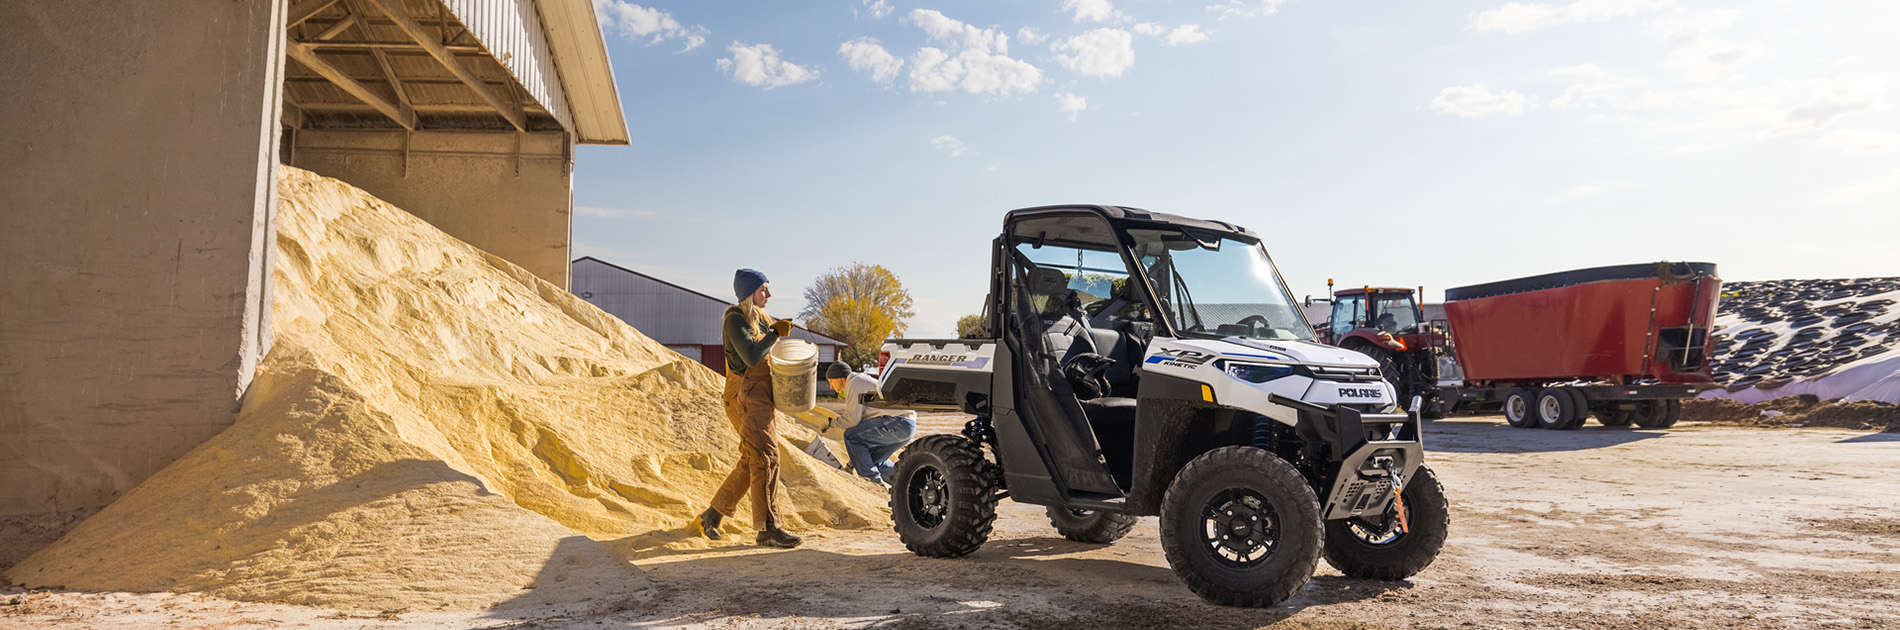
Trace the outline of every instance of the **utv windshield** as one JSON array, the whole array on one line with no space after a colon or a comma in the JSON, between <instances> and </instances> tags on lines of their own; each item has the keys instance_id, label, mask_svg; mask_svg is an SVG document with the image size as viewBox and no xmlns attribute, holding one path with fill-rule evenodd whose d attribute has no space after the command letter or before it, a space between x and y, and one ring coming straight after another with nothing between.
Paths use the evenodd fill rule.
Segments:
<instances>
[{"instance_id":1,"label":"utv windshield","mask_svg":"<svg viewBox=\"0 0 1900 630\"><path fill-rule=\"evenodd\" d=\"M1128 229L1137 261L1155 290L1158 309L1177 332L1187 335L1217 338L1240 337L1267 340L1313 340L1311 329L1262 248L1256 243L1224 237L1219 234L1189 229Z\"/></svg>"}]
</instances>

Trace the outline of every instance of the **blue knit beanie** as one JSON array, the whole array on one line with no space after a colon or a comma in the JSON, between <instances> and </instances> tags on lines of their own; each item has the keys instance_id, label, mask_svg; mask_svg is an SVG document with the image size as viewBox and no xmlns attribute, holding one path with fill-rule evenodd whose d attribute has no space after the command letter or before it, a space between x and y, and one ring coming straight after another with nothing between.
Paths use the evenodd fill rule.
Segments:
<instances>
[{"instance_id":1,"label":"blue knit beanie","mask_svg":"<svg viewBox=\"0 0 1900 630\"><path fill-rule=\"evenodd\" d=\"M734 288L737 300L743 301L748 298L764 284L769 281L764 274L756 270L747 268L741 268L736 271L734 281Z\"/></svg>"}]
</instances>

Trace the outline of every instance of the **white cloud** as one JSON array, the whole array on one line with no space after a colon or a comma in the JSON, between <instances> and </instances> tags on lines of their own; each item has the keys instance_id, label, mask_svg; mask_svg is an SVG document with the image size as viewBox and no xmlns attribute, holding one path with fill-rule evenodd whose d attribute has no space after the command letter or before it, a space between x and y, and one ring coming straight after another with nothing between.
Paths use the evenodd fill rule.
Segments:
<instances>
[{"instance_id":1,"label":"white cloud","mask_svg":"<svg viewBox=\"0 0 1900 630\"><path fill-rule=\"evenodd\" d=\"M905 19L923 30L932 41L946 45L949 50L932 47L921 48L911 57L910 88L916 92L936 92L960 89L968 93L1004 96L1019 92L1034 92L1043 79L1041 71L1029 63L1008 57L1008 36L996 29L978 28L948 17L934 10L915 9Z\"/></svg>"},{"instance_id":2,"label":"white cloud","mask_svg":"<svg viewBox=\"0 0 1900 630\"><path fill-rule=\"evenodd\" d=\"M1064 67L1085 76L1119 76L1135 63L1132 45L1132 34L1121 29L1103 28L1089 31L1051 45L1051 50L1057 53L1056 60Z\"/></svg>"},{"instance_id":3,"label":"white cloud","mask_svg":"<svg viewBox=\"0 0 1900 630\"><path fill-rule=\"evenodd\" d=\"M1168 30L1165 25L1159 23L1147 22L1135 24L1132 29L1135 33L1146 36L1156 36L1164 33Z\"/></svg>"},{"instance_id":4,"label":"white cloud","mask_svg":"<svg viewBox=\"0 0 1900 630\"><path fill-rule=\"evenodd\" d=\"M1507 89L1494 91L1483 83L1464 86L1446 87L1431 103L1431 108L1443 114L1472 118L1495 115L1518 116L1534 106L1525 95Z\"/></svg>"},{"instance_id":5,"label":"white cloud","mask_svg":"<svg viewBox=\"0 0 1900 630\"><path fill-rule=\"evenodd\" d=\"M943 135L930 140L932 146L949 152L950 157L961 157L975 153L954 136L948 135Z\"/></svg>"},{"instance_id":6,"label":"white cloud","mask_svg":"<svg viewBox=\"0 0 1900 630\"><path fill-rule=\"evenodd\" d=\"M735 41L728 49L732 56L717 60L717 67L723 72L728 72L739 82L768 89L805 82L817 78L819 72L781 60L778 51L769 44L748 45Z\"/></svg>"},{"instance_id":7,"label":"white cloud","mask_svg":"<svg viewBox=\"0 0 1900 630\"><path fill-rule=\"evenodd\" d=\"M1063 0L1062 11L1070 11L1074 13L1073 21L1077 23L1085 21L1093 21L1097 22L1120 19L1124 17L1121 13L1113 8L1109 0Z\"/></svg>"},{"instance_id":8,"label":"white cloud","mask_svg":"<svg viewBox=\"0 0 1900 630\"><path fill-rule=\"evenodd\" d=\"M1845 202L1856 201L1889 193L1900 191L1900 171L1896 171L1888 175L1861 183L1840 187L1830 191L1819 198L1819 202Z\"/></svg>"},{"instance_id":9,"label":"white cloud","mask_svg":"<svg viewBox=\"0 0 1900 630\"><path fill-rule=\"evenodd\" d=\"M1600 22L1614 18L1658 9L1671 4L1673 0L1577 0L1569 4L1562 5L1514 2L1477 14L1467 26L1468 30L1501 32L1511 34L1522 33L1568 23Z\"/></svg>"},{"instance_id":10,"label":"white cloud","mask_svg":"<svg viewBox=\"0 0 1900 630\"><path fill-rule=\"evenodd\" d=\"M1176 28L1170 32L1166 40L1167 44L1173 46L1203 42L1207 40L1208 36L1199 30L1199 25L1186 25Z\"/></svg>"},{"instance_id":11,"label":"white cloud","mask_svg":"<svg viewBox=\"0 0 1900 630\"><path fill-rule=\"evenodd\" d=\"M1059 93L1055 94L1059 107L1058 112L1068 113L1071 121L1077 120L1080 112L1087 110L1087 98L1069 93Z\"/></svg>"},{"instance_id":12,"label":"white cloud","mask_svg":"<svg viewBox=\"0 0 1900 630\"><path fill-rule=\"evenodd\" d=\"M926 9L916 9L909 13L907 19L920 28L934 41L949 44L955 49L1007 55L1008 36L995 29L982 29L948 17L938 11Z\"/></svg>"},{"instance_id":13,"label":"white cloud","mask_svg":"<svg viewBox=\"0 0 1900 630\"><path fill-rule=\"evenodd\" d=\"M853 70L867 73L874 82L888 84L897 76L904 62L891 54L883 48L877 39L868 37L862 37L840 45L839 53Z\"/></svg>"},{"instance_id":14,"label":"white cloud","mask_svg":"<svg viewBox=\"0 0 1900 630\"><path fill-rule=\"evenodd\" d=\"M1206 6L1207 12L1216 13L1223 20L1229 17L1240 17L1249 18L1260 17L1275 14L1287 0L1230 0L1230 1Z\"/></svg>"},{"instance_id":15,"label":"white cloud","mask_svg":"<svg viewBox=\"0 0 1900 630\"><path fill-rule=\"evenodd\" d=\"M1049 36L1032 27L1021 27L1017 34L1017 38L1028 44L1037 45L1042 43L1047 40Z\"/></svg>"},{"instance_id":16,"label":"white cloud","mask_svg":"<svg viewBox=\"0 0 1900 630\"><path fill-rule=\"evenodd\" d=\"M1818 143L1824 147L1848 153L1883 153L1900 151L1900 133L1858 129L1840 129L1828 132L1818 139Z\"/></svg>"},{"instance_id":17,"label":"white cloud","mask_svg":"<svg viewBox=\"0 0 1900 630\"><path fill-rule=\"evenodd\" d=\"M894 9L892 5L886 0L861 0L864 6L867 14L874 19L881 19L890 15Z\"/></svg>"},{"instance_id":18,"label":"white cloud","mask_svg":"<svg viewBox=\"0 0 1900 630\"><path fill-rule=\"evenodd\" d=\"M1804 93L1811 95L1806 101L1786 111L1775 126L1763 133L1767 137L1817 130L1827 126L1846 114L1879 108L1885 105L1879 97L1884 88L1883 81L1844 77L1808 81Z\"/></svg>"},{"instance_id":19,"label":"white cloud","mask_svg":"<svg viewBox=\"0 0 1900 630\"><path fill-rule=\"evenodd\" d=\"M604 31L616 32L634 41L645 39L649 45L669 40L682 40L683 46L680 52L690 51L704 44L706 34L710 33L703 25L683 26L667 12L642 6L621 0L594 0L595 9Z\"/></svg>"}]
</instances>

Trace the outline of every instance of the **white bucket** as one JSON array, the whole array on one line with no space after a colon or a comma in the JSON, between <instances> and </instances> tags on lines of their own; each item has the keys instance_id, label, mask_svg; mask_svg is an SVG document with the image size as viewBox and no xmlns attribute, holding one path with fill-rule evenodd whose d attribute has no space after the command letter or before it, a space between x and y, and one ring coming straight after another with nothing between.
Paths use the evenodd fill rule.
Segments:
<instances>
[{"instance_id":1,"label":"white bucket","mask_svg":"<svg viewBox=\"0 0 1900 630\"><path fill-rule=\"evenodd\" d=\"M770 350L767 361L772 375L774 404L779 411L790 414L804 413L816 406L816 369L818 362L818 350L815 344L797 339L779 339Z\"/></svg>"}]
</instances>

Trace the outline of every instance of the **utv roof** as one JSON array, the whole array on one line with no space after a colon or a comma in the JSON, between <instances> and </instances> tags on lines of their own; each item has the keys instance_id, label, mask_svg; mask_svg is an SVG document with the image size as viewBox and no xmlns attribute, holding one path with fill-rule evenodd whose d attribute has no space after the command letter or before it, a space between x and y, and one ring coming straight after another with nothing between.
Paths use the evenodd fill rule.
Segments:
<instances>
[{"instance_id":1,"label":"utv roof","mask_svg":"<svg viewBox=\"0 0 1900 630\"><path fill-rule=\"evenodd\" d=\"M1008 212L1005 219L1006 224L1017 220L1046 215L1089 213L1099 215L1120 227L1164 226L1199 229L1243 236L1251 240L1258 241L1259 237L1244 227L1220 221L1198 219L1122 206L1086 205L1055 205L1019 209Z\"/></svg>"}]
</instances>

